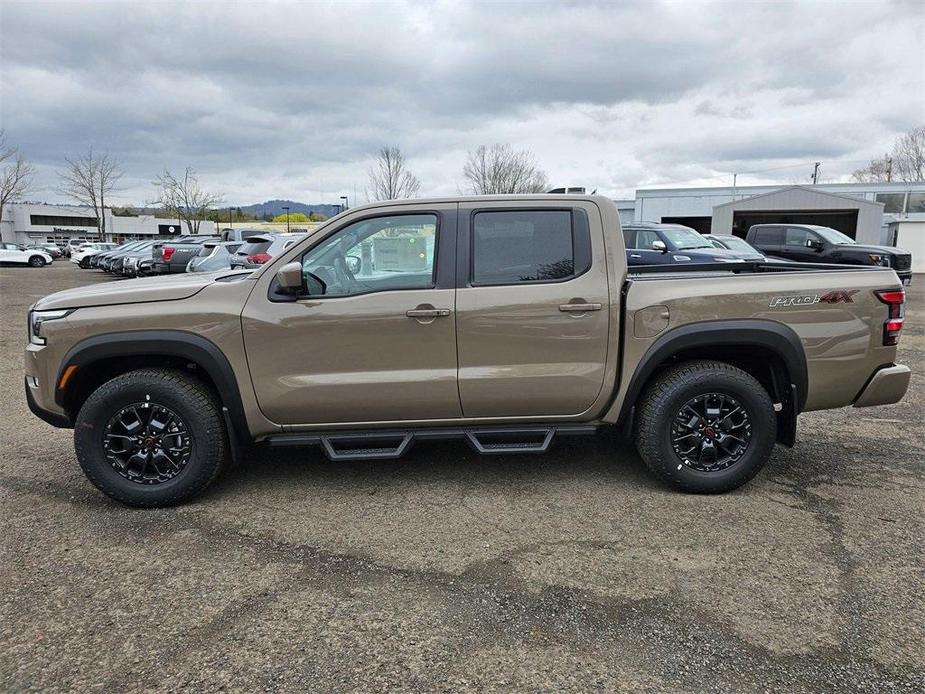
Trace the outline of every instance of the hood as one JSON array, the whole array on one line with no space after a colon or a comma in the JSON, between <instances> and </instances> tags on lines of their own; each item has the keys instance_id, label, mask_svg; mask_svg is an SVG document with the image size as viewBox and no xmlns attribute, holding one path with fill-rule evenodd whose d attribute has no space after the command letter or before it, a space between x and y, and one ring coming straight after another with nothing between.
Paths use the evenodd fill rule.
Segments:
<instances>
[{"instance_id":1,"label":"hood","mask_svg":"<svg viewBox=\"0 0 925 694\"><path fill-rule=\"evenodd\" d=\"M855 252L863 254L896 255L908 255L909 251L895 247L871 245L853 244L842 244L837 246L838 252Z\"/></svg>"},{"instance_id":2,"label":"hood","mask_svg":"<svg viewBox=\"0 0 925 694\"><path fill-rule=\"evenodd\" d=\"M170 275L101 283L54 293L39 300L33 308L40 310L59 309L68 309L95 306L178 300L189 298L220 278L232 275L245 275L251 272L232 271L226 270L221 272Z\"/></svg>"}]
</instances>

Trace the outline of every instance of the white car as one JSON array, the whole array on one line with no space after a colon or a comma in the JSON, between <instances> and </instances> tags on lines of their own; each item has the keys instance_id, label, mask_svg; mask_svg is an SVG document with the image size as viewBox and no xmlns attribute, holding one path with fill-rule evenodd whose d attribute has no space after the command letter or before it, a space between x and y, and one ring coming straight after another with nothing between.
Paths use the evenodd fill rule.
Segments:
<instances>
[{"instance_id":1,"label":"white car","mask_svg":"<svg viewBox=\"0 0 925 694\"><path fill-rule=\"evenodd\" d=\"M82 259L89 258L90 256L100 252L112 250L118 246L118 244L112 243L89 243L81 246L79 249L73 250L70 258L71 262L80 265Z\"/></svg>"},{"instance_id":2,"label":"white car","mask_svg":"<svg viewBox=\"0 0 925 694\"><path fill-rule=\"evenodd\" d=\"M27 265L34 267L42 267L52 263L53 259L49 254L43 251L35 249L26 249L14 243L0 243L0 264L11 263Z\"/></svg>"}]
</instances>

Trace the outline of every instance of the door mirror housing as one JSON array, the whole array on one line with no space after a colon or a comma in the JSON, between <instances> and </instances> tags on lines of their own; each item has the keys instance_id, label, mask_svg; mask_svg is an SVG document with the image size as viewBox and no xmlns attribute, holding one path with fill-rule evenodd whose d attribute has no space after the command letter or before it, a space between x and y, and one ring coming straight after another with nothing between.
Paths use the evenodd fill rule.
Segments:
<instances>
[{"instance_id":1,"label":"door mirror housing","mask_svg":"<svg viewBox=\"0 0 925 694\"><path fill-rule=\"evenodd\" d=\"M824 246L822 242L812 239L806 239L806 247L807 247L813 250L820 251L822 250Z\"/></svg>"},{"instance_id":2,"label":"door mirror housing","mask_svg":"<svg viewBox=\"0 0 925 694\"><path fill-rule=\"evenodd\" d=\"M362 268L362 260L360 257L353 255L346 255L345 259L348 270L354 275L360 272Z\"/></svg>"},{"instance_id":3,"label":"door mirror housing","mask_svg":"<svg viewBox=\"0 0 925 694\"><path fill-rule=\"evenodd\" d=\"M667 246L664 241L659 240L655 240L652 244L651 249L663 253L667 253Z\"/></svg>"},{"instance_id":4,"label":"door mirror housing","mask_svg":"<svg viewBox=\"0 0 925 694\"><path fill-rule=\"evenodd\" d=\"M302 264L298 261L294 261L284 265L278 270L276 274L280 289L285 293L292 294L298 294L303 288L303 283Z\"/></svg>"}]
</instances>

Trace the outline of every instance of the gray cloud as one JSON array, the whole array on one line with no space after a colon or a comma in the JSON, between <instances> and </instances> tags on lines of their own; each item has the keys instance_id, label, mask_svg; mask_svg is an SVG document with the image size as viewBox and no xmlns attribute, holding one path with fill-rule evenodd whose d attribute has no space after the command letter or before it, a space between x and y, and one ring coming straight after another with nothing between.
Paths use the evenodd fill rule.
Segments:
<instances>
[{"instance_id":1,"label":"gray cloud","mask_svg":"<svg viewBox=\"0 0 925 694\"><path fill-rule=\"evenodd\" d=\"M709 180L729 171L751 171L823 157L832 176L858 167L856 162L884 151L899 132L924 120L922 12L914 3L507 4L407 3L390 4L74 3L16 3L2 4L0 117L8 134L38 164L46 198L54 199L54 171L66 156L90 147L109 150L126 164L125 201L141 202L152 195L150 180L163 167L195 166L204 180L235 202L246 203L277 196L330 201L363 186L371 155L381 144L398 144L405 150L429 194L456 192L466 149L501 140L532 150L557 184L585 184L618 196L637 186ZM791 180L793 173L784 169L767 180Z\"/></svg>"}]
</instances>

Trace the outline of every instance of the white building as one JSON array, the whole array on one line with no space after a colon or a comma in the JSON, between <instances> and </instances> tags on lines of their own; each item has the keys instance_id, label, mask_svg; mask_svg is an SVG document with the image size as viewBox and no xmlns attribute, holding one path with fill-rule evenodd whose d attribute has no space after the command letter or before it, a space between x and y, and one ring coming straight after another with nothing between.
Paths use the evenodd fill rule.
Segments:
<instances>
[{"instance_id":1,"label":"white building","mask_svg":"<svg viewBox=\"0 0 925 694\"><path fill-rule=\"evenodd\" d=\"M0 221L0 239L5 242L28 244L51 242L66 242L72 239L94 241L122 242L128 240L150 238L156 236L169 237L188 233L184 225L181 231L180 221L159 218L149 215L126 217L114 216L109 208L104 209L105 238L100 238L96 213L88 207L80 206L53 205L37 203L14 203L4 206L3 217ZM199 234L210 235L215 234L215 222L201 221Z\"/></svg>"}]
</instances>

